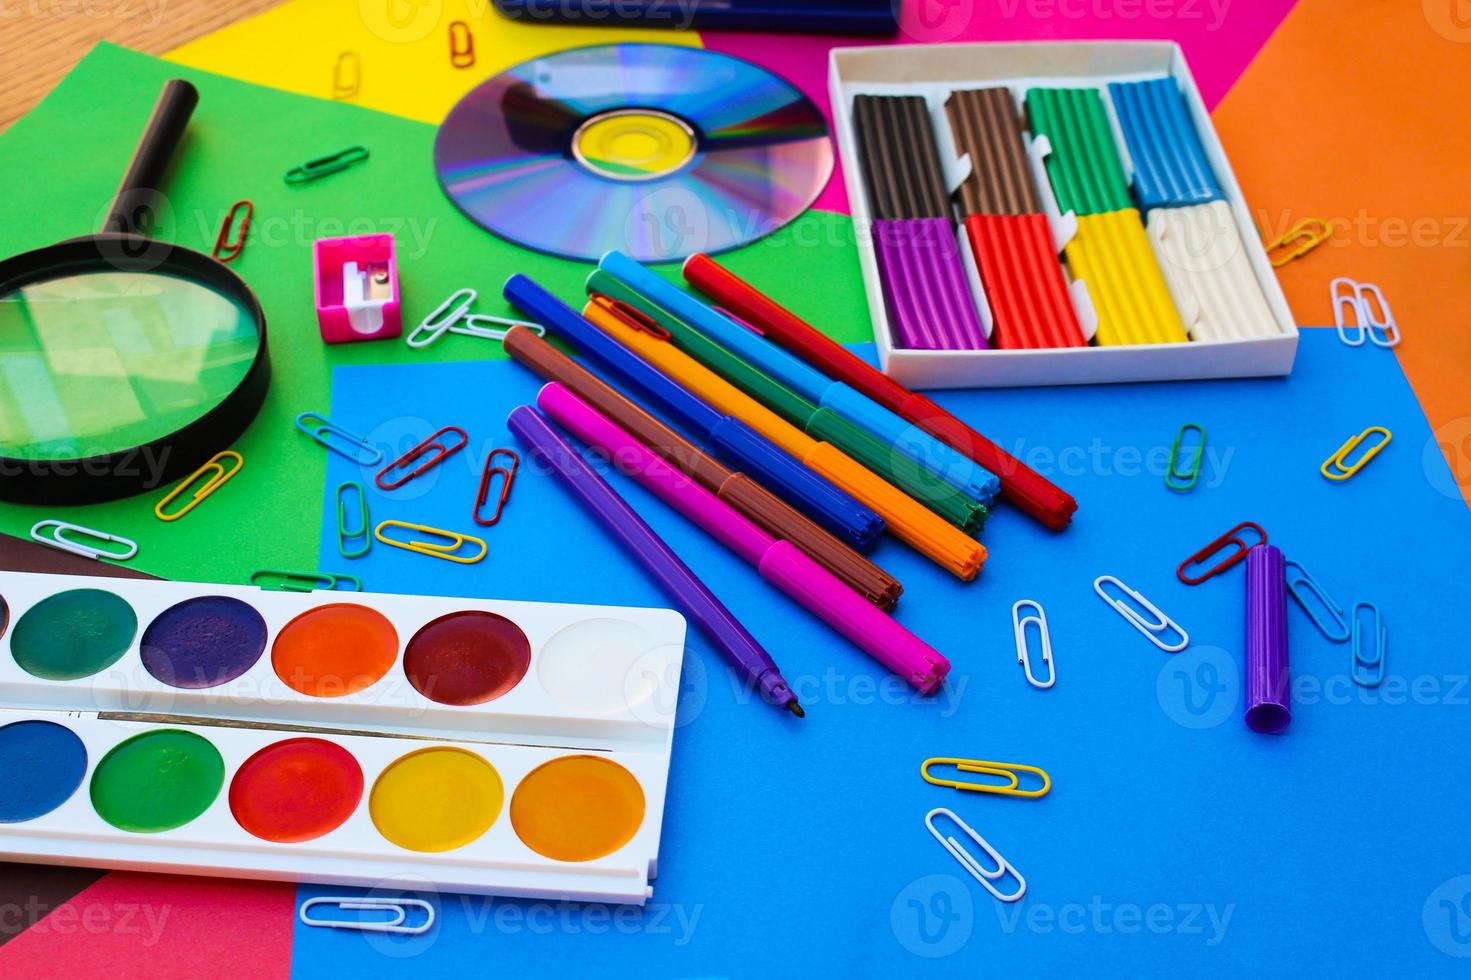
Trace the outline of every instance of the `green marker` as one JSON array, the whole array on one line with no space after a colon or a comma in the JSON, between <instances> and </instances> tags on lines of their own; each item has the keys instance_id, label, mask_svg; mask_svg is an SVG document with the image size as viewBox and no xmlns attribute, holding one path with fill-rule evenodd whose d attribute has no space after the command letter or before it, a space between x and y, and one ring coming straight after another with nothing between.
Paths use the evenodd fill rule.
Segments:
<instances>
[{"instance_id":1,"label":"green marker","mask_svg":"<svg viewBox=\"0 0 1471 980\"><path fill-rule=\"evenodd\" d=\"M976 534L984 524L988 509L948 482L924 469L920 464L829 409L823 409L723 347L674 314L602 270L591 273L585 285L590 295L601 294L635 309L669 333L672 342L689 355L818 441L828 442L965 532Z\"/></svg>"}]
</instances>

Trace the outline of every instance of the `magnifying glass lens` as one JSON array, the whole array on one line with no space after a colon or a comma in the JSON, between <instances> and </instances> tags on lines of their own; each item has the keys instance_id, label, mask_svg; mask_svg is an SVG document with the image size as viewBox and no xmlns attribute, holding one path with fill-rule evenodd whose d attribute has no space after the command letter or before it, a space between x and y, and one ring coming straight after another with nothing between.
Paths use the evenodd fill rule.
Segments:
<instances>
[{"instance_id":1,"label":"magnifying glass lens","mask_svg":"<svg viewBox=\"0 0 1471 980\"><path fill-rule=\"evenodd\" d=\"M157 271L73 271L31 281L0 294L0 456L28 459L74 459L120 452L167 437L214 409L241 384L257 355L261 337L253 314L232 297L191 279Z\"/></svg>"}]
</instances>

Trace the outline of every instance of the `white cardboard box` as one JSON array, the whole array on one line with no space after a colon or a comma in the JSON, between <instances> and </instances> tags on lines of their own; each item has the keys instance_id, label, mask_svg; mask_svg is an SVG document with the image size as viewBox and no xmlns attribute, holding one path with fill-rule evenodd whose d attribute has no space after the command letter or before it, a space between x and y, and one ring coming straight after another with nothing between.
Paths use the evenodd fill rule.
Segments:
<instances>
[{"instance_id":1,"label":"white cardboard box","mask_svg":"<svg viewBox=\"0 0 1471 980\"><path fill-rule=\"evenodd\" d=\"M838 48L830 56L830 92L864 280L881 368L901 384L918 389L1052 385L1284 375L1291 371L1298 343L1298 331L1223 148L1179 46L1173 42L1034 42ZM1251 265L1275 320L1275 333L1250 339L1046 350L919 350L894 347L870 232L872 222L862 168L851 123L852 101L859 94L926 95L948 183L954 188L969 171L969 158L955 159L943 103L952 90L1007 85L1019 101L1027 88L1039 86L1079 87L1165 76L1177 78L1210 162L1233 213ZM1038 181L1058 252L1077 230L1074 214L1059 215L1050 187L1045 179ZM989 324L989 311L963 228L958 232L970 282L984 323ZM1073 282L1071 291L1087 336L1095 323L1084 282ZM1036 144L1028 133L1029 154L1038 166L1046 142ZM1126 147L1117 139L1127 172L1133 174Z\"/></svg>"}]
</instances>

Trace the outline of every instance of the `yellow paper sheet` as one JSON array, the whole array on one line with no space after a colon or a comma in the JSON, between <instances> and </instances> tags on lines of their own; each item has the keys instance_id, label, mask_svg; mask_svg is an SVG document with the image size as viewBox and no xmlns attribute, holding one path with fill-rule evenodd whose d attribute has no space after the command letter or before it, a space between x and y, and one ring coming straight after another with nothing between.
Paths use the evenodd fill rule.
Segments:
<instances>
[{"instance_id":1,"label":"yellow paper sheet","mask_svg":"<svg viewBox=\"0 0 1471 980\"><path fill-rule=\"evenodd\" d=\"M646 41L700 47L699 34L689 31L556 26L504 17L495 11L489 0L290 0L278 7L210 34L169 53L167 60L247 81L320 98L334 98L334 74L340 70L345 89L356 80L356 93L341 100L437 125L465 93L492 75L534 57L574 47L629 41ZM461 20L472 32L475 56L474 65L459 69L450 64L450 23ZM350 56L339 70L339 58L347 52Z\"/></svg>"}]
</instances>

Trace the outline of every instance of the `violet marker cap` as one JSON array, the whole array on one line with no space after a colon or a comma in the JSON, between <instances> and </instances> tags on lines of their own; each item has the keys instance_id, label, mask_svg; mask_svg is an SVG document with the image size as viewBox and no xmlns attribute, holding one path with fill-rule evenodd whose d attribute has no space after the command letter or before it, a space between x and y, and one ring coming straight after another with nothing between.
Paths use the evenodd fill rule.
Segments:
<instances>
[{"instance_id":1,"label":"violet marker cap","mask_svg":"<svg viewBox=\"0 0 1471 980\"><path fill-rule=\"evenodd\" d=\"M1273 545L1264 544L1250 548L1246 560L1246 724L1255 732L1270 734L1282 733L1291 722L1289 659L1284 569L1285 561L1282 551Z\"/></svg>"}]
</instances>

